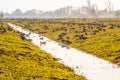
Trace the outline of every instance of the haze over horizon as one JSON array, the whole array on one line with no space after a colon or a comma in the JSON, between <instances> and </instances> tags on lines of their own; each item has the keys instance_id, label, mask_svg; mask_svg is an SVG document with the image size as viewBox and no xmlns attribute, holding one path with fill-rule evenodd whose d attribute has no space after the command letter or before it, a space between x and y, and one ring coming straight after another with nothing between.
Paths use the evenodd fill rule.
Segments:
<instances>
[{"instance_id":1,"label":"haze over horizon","mask_svg":"<svg viewBox=\"0 0 120 80\"><path fill-rule=\"evenodd\" d=\"M23 13L24 11L25 13L25 11L33 9L45 11L53 11L59 8L68 6L72 6L77 7L86 6L86 0L51 0L53 1L49 0L11 0L13 1L7 0L0 0L0 11L12 13L15 9L21 9ZM106 7L106 0L91 0L92 5L93 4L97 4L98 5L98 9L105 9ZM113 6L113 9L116 10L120 10L120 5L119 7L120 0L115 0L117 1L111 0L110 0Z\"/></svg>"}]
</instances>

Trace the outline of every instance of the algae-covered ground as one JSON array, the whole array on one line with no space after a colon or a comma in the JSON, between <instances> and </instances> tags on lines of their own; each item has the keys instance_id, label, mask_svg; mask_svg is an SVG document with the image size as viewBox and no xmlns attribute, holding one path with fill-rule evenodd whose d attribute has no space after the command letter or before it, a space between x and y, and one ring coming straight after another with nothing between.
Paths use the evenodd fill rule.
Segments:
<instances>
[{"instance_id":1,"label":"algae-covered ground","mask_svg":"<svg viewBox=\"0 0 120 80\"><path fill-rule=\"evenodd\" d=\"M110 61L116 64L120 65L120 19L116 18L110 19L110 18L108 19L55 19L49 20L51 19L45 20L39 20L35 19L35 20L30 19L18 20L11 20L11 22L17 25L19 25L24 28L36 33L41 34L47 37L62 43L73 47L86 52L92 54L96 56Z\"/></svg>"},{"instance_id":2,"label":"algae-covered ground","mask_svg":"<svg viewBox=\"0 0 120 80\"><path fill-rule=\"evenodd\" d=\"M87 80L82 76L75 75L72 69L57 62L58 60L58 59L51 56L50 54L46 53L35 46L30 42L26 40L22 40L18 33L10 28L6 23L1 22L0 25L0 80Z\"/></svg>"}]
</instances>

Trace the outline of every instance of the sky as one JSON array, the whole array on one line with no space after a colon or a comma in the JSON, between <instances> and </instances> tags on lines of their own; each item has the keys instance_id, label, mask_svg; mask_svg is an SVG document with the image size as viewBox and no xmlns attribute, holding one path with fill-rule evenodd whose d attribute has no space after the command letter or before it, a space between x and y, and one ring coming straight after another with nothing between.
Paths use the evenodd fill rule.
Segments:
<instances>
[{"instance_id":1,"label":"sky","mask_svg":"<svg viewBox=\"0 0 120 80\"><path fill-rule=\"evenodd\" d=\"M0 11L12 13L15 9L21 9L23 13L24 12L28 10L35 9L45 11L54 11L54 10L62 7L69 6L80 7L84 5L85 6L86 4L86 0L0 0ZM105 6L106 4L106 0L91 0L92 5L93 4L97 4L99 9L103 9L107 6ZM119 9L120 11L120 6L119 6L120 4L120 0L111 0L112 5L114 5L114 10L118 10Z\"/></svg>"}]
</instances>

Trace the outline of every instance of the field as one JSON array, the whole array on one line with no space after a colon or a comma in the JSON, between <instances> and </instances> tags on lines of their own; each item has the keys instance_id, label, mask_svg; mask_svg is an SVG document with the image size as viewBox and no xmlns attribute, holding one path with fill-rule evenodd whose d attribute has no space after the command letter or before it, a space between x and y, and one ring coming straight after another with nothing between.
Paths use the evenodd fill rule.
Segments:
<instances>
[{"instance_id":1,"label":"field","mask_svg":"<svg viewBox=\"0 0 120 80\"><path fill-rule=\"evenodd\" d=\"M74 74L73 69L63 65L57 62L59 59L53 57L49 54L48 54L41 50L37 47L35 46L30 42L26 40L22 40L18 33L17 32L13 30L5 23L1 22L0 25L0 80L86 80L83 76L79 76ZM24 22L27 23L27 22L28 21Z\"/></svg>"},{"instance_id":2,"label":"field","mask_svg":"<svg viewBox=\"0 0 120 80\"><path fill-rule=\"evenodd\" d=\"M120 65L120 19L116 19L118 18L114 19L55 19L49 20L51 19L45 20L40 20L34 19L36 20L31 19L17 20L9 20L9 22L13 23L33 32L44 35L45 36L50 38L59 42L70 46L86 52L89 54L91 54L104 59L107 60L111 61L113 63Z\"/></svg>"}]
</instances>

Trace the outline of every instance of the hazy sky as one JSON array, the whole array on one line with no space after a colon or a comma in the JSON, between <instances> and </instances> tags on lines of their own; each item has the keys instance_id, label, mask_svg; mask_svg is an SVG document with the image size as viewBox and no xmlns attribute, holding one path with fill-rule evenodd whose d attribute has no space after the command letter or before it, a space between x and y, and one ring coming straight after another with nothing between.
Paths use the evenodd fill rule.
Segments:
<instances>
[{"instance_id":1,"label":"hazy sky","mask_svg":"<svg viewBox=\"0 0 120 80\"><path fill-rule=\"evenodd\" d=\"M30 9L34 9L46 11L52 11L59 8L67 6L72 6L79 7L83 5L86 5L86 0L0 0L0 11L9 12L11 12L18 8L22 10L23 12ZM100 6L97 8L101 9L105 8L106 0L92 0L90 1L94 4L98 4ZM111 0L111 1L114 6L115 11L116 9L120 9L120 0Z\"/></svg>"}]
</instances>

